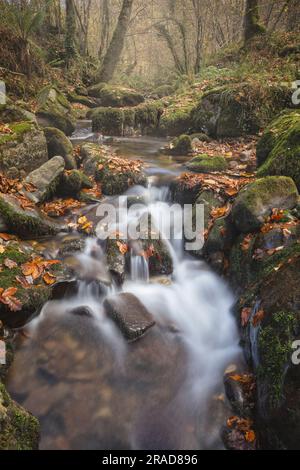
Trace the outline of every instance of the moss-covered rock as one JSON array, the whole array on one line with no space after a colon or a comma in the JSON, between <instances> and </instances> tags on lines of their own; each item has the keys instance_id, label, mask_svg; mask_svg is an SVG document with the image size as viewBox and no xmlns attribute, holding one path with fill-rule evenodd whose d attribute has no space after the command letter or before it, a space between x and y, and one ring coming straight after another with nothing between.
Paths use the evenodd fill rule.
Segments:
<instances>
[{"instance_id":1,"label":"moss-covered rock","mask_svg":"<svg viewBox=\"0 0 300 470\"><path fill-rule=\"evenodd\" d=\"M292 112L283 114L271 124L262 137L257 146L257 160L260 167L258 171L258 176L277 175L290 176L296 183L299 190L300 188L300 111L294 111Z\"/></svg>"},{"instance_id":2,"label":"moss-covered rock","mask_svg":"<svg viewBox=\"0 0 300 470\"><path fill-rule=\"evenodd\" d=\"M268 124L274 115L279 112L285 107L289 105L290 99L290 93L287 87L274 85L274 86L261 87L257 83L246 83L227 85L209 90L203 95L198 104L192 112L191 116L192 120L192 125L195 131L205 132L214 137L237 137L247 134L257 134L261 128Z\"/></svg>"},{"instance_id":3,"label":"moss-covered rock","mask_svg":"<svg viewBox=\"0 0 300 470\"><path fill-rule=\"evenodd\" d=\"M100 107L92 111L93 112L87 115L90 116L92 120L92 127L94 132L100 132L105 135L114 136L122 136L124 132L124 127L125 117L123 109L113 108Z\"/></svg>"},{"instance_id":4,"label":"moss-covered rock","mask_svg":"<svg viewBox=\"0 0 300 470\"><path fill-rule=\"evenodd\" d=\"M69 136L74 132L75 128L76 118L71 106L65 96L56 88L50 85L41 90L38 96L38 102L39 106L37 114L38 123L44 127L55 127L59 129Z\"/></svg>"},{"instance_id":5,"label":"moss-covered rock","mask_svg":"<svg viewBox=\"0 0 300 470\"><path fill-rule=\"evenodd\" d=\"M155 99L160 99L171 95L175 92L175 88L171 85L160 85L160 86L153 90L151 94L151 97Z\"/></svg>"},{"instance_id":6,"label":"moss-covered rock","mask_svg":"<svg viewBox=\"0 0 300 470\"><path fill-rule=\"evenodd\" d=\"M90 97L83 95L78 94L75 92L68 92L67 97L68 95L68 100L72 103L78 103L89 108L95 108L99 106L99 103L94 99Z\"/></svg>"},{"instance_id":7,"label":"moss-covered rock","mask_svg":"<svg viewBox=\"0 0 300 470\"><path fill-rule=\"evenodd\" d=\"M93 185L89 177L81 171L77 170L71 170L63 173L57 192L60 195L67 197L79 197L80 192L84 189L92 189Z\"/></svg>"},{"instance_id":8,"label":"moss-covered rock","mask_svg":"<svg viewBox=\"0 0 300 470\"><path fill-rule=\"evenodd\" d=\"M40 429L38 420L12 400L6 390L3 384L0 383L0 450L37 450L39 443L39 435Z\"/></svg>"},{"instance_id":9,"label":"moss-covered rock","mask_svg":"<svg viewBox=\"0 0 300 470\"><path fill-rule=\"evenodd\" d=\"M182 205L187 204L194 204L198 197L202 189L203 185L202 181L195 179L191 179L186 177L186 175L184 175L171 182L170 189L173 201Z\"/></svg>"},{"instance_id":10,"label":"moss-covered rock","mask_svg":"<svg viewBox=\"0 0 300 470\"><path fill-rule=\"evenodd\" d=\"M169 148L166 149L166 152L176 155L187 155L192 152L193 148L192 147L192 141L189 135L182 135L175 139L174 139Z\"/></svg>"},{"instance_id":11,"label":"moss-covered rock","mask_svg":"<svg viewBox=\"0 0 300 470\"><path fill-rule=\"evenodd\" d=\"M136 106L139 104L144 102L144 98L141 94L134 90L120 86L115 85L111 85L103 83L98 84L93 86L88 89L89 96L96 98L99 102L99 106L110 107L117 107Z\"/></svg>"},{"instance_id":12,"label":"moss-covered rock","mask_svg":"<svg viewBox=\"0 0 300 470\"><path fill-rule=\"evenodd\" d=\"M271 215L272 209L276 208L281 209L293 209L297 204L299 195L295 184L291 178L283 177L267 177L258 180L242 189L233 206L232 213L233 220L237 229L243 233L253 232L259 230L264 223L267 217Z\"/></svg>"},{"instance_id":13,"label":"moss-covered rock","mask_svg":"<svg viewBox=\"0 0 300 470\"><path fill-rule=\"evenodd\" d=\"M160 124L159 131L161 135L166 136L176 136L188 133L189 130L192 129L193 124L191 116L192 106L180 108L172 107L166 109L162 116L160 120Z\"/></svg>"},{"instance_id":14,"label":"moss-covered rock","mask_svg":"<svg viewBox=\"0 0 300 470\"><path fill-rule=\"evenodd\" d=\"M65 162L62 156L56 156L49 160L43 165L29 174L26 179L25 182L36 189L29 192L23 190L27 197L27 198L31 200L36 204L44 202L54 196L60 183L62 175L64 171L65 167Z\"/></svg>"},{"instance_id":15,"label":"moss-covered rock","mask_svg":"<svg viewBox=\"0 0 300 470\"><path fill-rule=\"evenodd\" d=\"M228 169L228 163L223 156L211 156L203 154L193 158L190 162L187 163L187 168L191 171L199 173L204 173L219 172L224 171Z\"/></svg>"},{"instance_id":16,"label":"moss-covered rock","mask_svg":"<svg viewBox=\"0 0 300 470\"><path fill-rule=\"evenodd\" d=\"M36 123L36 118L34 114L20 106L10 102L6 104L0 104L0 122L8 124L12 122L19 122L30 121Z\"/></svg>"},{"instance_id":17,"label":"moss-covered rock","mask_svg":"<svg viewBox=\"0 0 300 470\"><path fill-rule=\"evenodd\" d=\"M46 138L48 150L48 155L49 159L56 156L61 156L65 161L66 169L69 170L76 169L77 167L75 158L73 154L74 152L73 146L70 140L66 136L63 132L56 128L45 128L44 133Z\"/></svg>"},{"instance_id":18,"label":"moss-covered rock","mask_svg":"<svg viewBox=\"0 0 300 470\"><path fill-rule=\"evenodd\" d=\"M26 121L24 122L10 123L9 126L11 133L7 134L0 134L0 171L6 173L13 167L17 168L18 172L24 171L26 173L33 171L48 160L47 143L43 132L38 129L35 123Z\"/></svg>"},{"instance_id":19,"label":"moss-covered rock","mask_svg":"<svg viewBox=\"0 0 300 470\"><path fill-rule=\"evenodd\" d=\"M37 209L23 209L18 199L14 196L10 195L0 194L0 214L11 232L26 238L42 236L54 235L61 231L61 227L54 224L51 220L46 217L41 215Z\"/></svg>"},{"instance_id":20,"label":"moss-covered rock","mask_svg":"<svg viewBox=\"0 0 300 470\"><path fill-rule=\"evenodd\" d=\"M160 101L148 101L134 108L135 117L134 121L134 125L135 129L139 130L143 134L151 134L159 132L160 121L163 113L164 107L163 103Z\"/></svg>"}]
</instances>

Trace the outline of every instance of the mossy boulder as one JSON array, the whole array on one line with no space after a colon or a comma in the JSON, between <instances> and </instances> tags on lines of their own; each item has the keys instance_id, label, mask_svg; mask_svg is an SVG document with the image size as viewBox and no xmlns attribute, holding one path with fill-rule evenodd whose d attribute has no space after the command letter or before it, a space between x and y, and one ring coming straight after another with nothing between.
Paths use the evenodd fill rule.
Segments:
<instances>
[{"instance_id":1,"label":"mossy boulder","mask_svg":"<svg viewBox=\"0 0 300 470\"><path fill-rule=\"evenodd\" d=\"M57 156L52 158L47 162L43 165L29 174L24 182L32 186L36 189L29 192L25 190L24 191L28 199L32 200L36 204L41 203L52 198L55 194L60 183L62 175L64 171L65 167L65 162L62 156Z\"/></svg>"},{"instance_id":2,"label":"mossy boulder","mask_svg":"<svg viewBox=\"0 0 300 470\"><path fill-rule=\"evenodd\" d=\"M0 382L0 450L38 450L39 443L40 427L37 419L11 399L3 384Z\"/></svg>"},{"instance_id":3,"label":"mossy boulder","mask_svg":"<svg viewBox=\"0 0 300 470\"><path fill-rule=\"evenodd\" d=\"M194 204L196 201L202 189L203 185L202 180L194 178L190 178L185 174L171 182L170 189L173 201L182 205L187 204Z\"/></svg>"},{"instance_id":4,"label":"mossy boulder","mask_svg":"<svg viewBox=\"0 0 300 470\"><path fill-rule=\"evenodd\" d=\"M8 124L12 122L19 122L30 121L36 123L36 118L34 114L26 109L18 105L17 105L10 102L6 104L0 104L0 122Z\"/></svg>"},{"instance_id":5,"label":"mossy boulder","mask_svg":"<svg viewBox=\"0 0 300 470\"><path fill-rule=\"evenodd\" d=\"M33 171L48 160L48 153L46 140L42 131L38 129L35 123L27 121L22 122L12 123L8 124L12 132L8 134L0 134L0 171L6 173L13 167L17 168L18 172L24 171L26 173Z\"/></svg>"},{"instance_id":6,"label":"mossy boulder","mask_svg":"<svg viewBox=\"0 0 300 470\"><path fill-rule=\"evenodd\" d=\"M68 92L67 97L68 97L68 101L72 103L78 103L89 108L95 108L99 106L99 103L94 99L90 97L83 95L78 94L75 92Z\"/></svg>"},{"instance_id":7,"label":"mossy boulder","mask_svg":"<svg viewBox=\"0 0 300 470\"><path fill-rule=\"evenodd\" d=\"M89 177L81 171L77 170L71 170L69 171L65 171L62 176L60 183L58 187L57 193L65 197L79 197L80 193L83 189L91 189L93 186L93 184Z\"/></svg>"},{"instance_id":8,"label":"mossy boulder","mask_svg":"<svg viewBox=\"0 0 300 470\"><path fill-rule=\"evenodd\" d=\"M124 127L125 117L123 109L113 108L100 107L95 109L88 115L92 120L92 124L93 132L100 132L105 135L112 136L122 136L124 132Z\"/></svg>"},{"instance_id":9,"label":"mossy boulder","mask_svg":"<svg viewBox=\"0 0 300 470\"><path fill-rule=\"evenodd\" d=\"M54 235L63 229L54 223L49 219L41 214L38 210L33 208L23 209L19 200L14 196L10 195L0 194L0 216L2 217L10 231L25 238Z\"/></svg>"},{"instance_id":10,"label":"mossy boulder","mask_svg":"<svg viewBox=\"0 0 300 470\"><path fill-rule=\"evenodd\" d=\"M297 188L295 184L291 178L280 176L282 177L268 177L260 179L242 189L235 201L232 211L232 215L235 226L240 232L245 233L254 232L260 229L274 208L281 209L292 209L296 207L299 196Z\"/></svg>"},{"instance_id":11,"label":"mossy boulder","mask_svg":"<svg viewBox=\"0 0 300 470\"><path fill-rule=\"evenodd\" d=\"M140 134L153 134L159 132L160 121L164 111L164 104L160 101L148 101L134 108L134 112L135 116L134 121L134 127L142 133Z\"/></svg>"},{"instance_id":12,"label":"mossy boulder","mask_svg":"<svg viewBox=\"0 0 300 470\"><path fill-rule=\"evenodd\" d=\"M99 102L99 106L110 107L119 107L136 106L144 102L144 98L141 94L136 91L129 88L124 87L115 85L111 85L103 83L98 84L93 86L88 89L89 96L96 98Z\"/></svg>"},{"instance_id":13,"label":"mossy boulder","mask_svg":"<svg viewBox=\"0 0 300 470\"><path fill-rule=\"evenodd\" d=\"M195 157L186 165L189 170L195 172L199 173L203 173L220 172L228 170L228 163L223 156L211 156L204 154Z\"/></svg>"},{"instance_id":14,"label":"mossy boulder","mask_svg":"<svg viewBox=\"0 0 300 470\"><path fill-rule=\"evenodd\" d=\"M38 103L39 105L37 113L37 119L39 124L43 127L55 127L59 129L69 136L75 131L76 117L74 112L70 104L64 95L56 88L50 85L41 90L38 96Z\"/></svg>"},{"instance_id":15,"label":"mossy boulder","mask_svg":"<svg viewBox=\"0 0 300 470\"><path fill-rule=\"evenodd\" d=\"M300 111L294 111L292 112L283 114L271 124L265 132L258 144L257 149L257 162L260 167L258 171L258 176L279 175L292 177L300 190Z\"/></svg>"},{"instance_id":16,"label":"mossy boulder","mask_svg":"<svg viewBox=\"0 0 300 470\"><path fill-rule=\"evenodd\" d=\"M66 169L69 170L76 169L77 167L76 161L74 155L74 151L73 146L70 140L66 136L63 132L56 128L44 128L44 133L46 138L48 150L48 155L49 159L56 156L61 156L65 161Z\"/></svg>"},{"instance_id":17,"label":"mossy boulder","mask_svg":"<svg viewBox=\"0 0 300 470\"><path fill-rule=\"evenodd\" d=\"M166 151L174 155L179 155L183 156L187 155L191 153L193 149L192 146L192 141L189 135L182 135L175 139L174 139L169 148L169 150L167 147Z\"/></svg>"},{"instance_id":18,"label":"mossy boulder","mask_svg":"<svg viewBox=\"0 0 300 470\"><path fill-rule=\"evenodd\" d=\"M290 94L288 87L276 86L278 85L264 87L251 83L246 83L235 84L222 86L208 91L203 95L198 104L192 112L191 116L192 120L192 126L195 131L204 132L213 137L238 137L247 134L257 134L261 128L268 124L274 115L279 112L285 107L289 105L290 99Z\"/></svg>"},{"instance_id":19,"label":"mossy boulder","mask_svg":"<svg viewBox=\"0 0 300 470\"><path fill-rule=\"evenodd\" d=\"M171 85L160 85L160 86L153 90L151 94L151 97L156 99L160 99L171 95L175 92L175 88Z\"/></svg>"},{"instance_id":20,"label":"mossy boulder","mask_svg":"<svg viewBox=\"0 0 300 470\"><path fill-rule=\"evenodd\" d=\"M177 136L182 134L186 134L192 128L193 124L191 116L191 112L194 107L187 107L182 108L170 107L165 110L160 120L160 124L159 131L161 135L166 136Z\"/></svg>"}]
</instances>

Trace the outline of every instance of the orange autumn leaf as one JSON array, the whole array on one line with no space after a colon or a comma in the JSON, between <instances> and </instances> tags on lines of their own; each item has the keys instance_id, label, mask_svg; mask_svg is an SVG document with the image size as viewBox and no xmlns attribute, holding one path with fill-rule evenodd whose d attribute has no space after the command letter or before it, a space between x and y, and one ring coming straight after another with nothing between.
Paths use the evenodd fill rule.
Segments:
<instances>
[{"instance_id":1,"label":"orange autumn leaf","mask_svg":"<svg viewBox=\"0 0 300 470\"><path fill-rule=\"evenodd\" d=\"M265 316L265 313L263 309L260 309L254 316L252 322L253 326L256 327L261 323Z\"/></svg>"},{"instance_id":2,"label":"orange autumn leaf","mask_svg":"<svg viewBox=\"0 0 300 470\"><path fill-rule=\"evenodd\" d=\"M248 326L247 325L251 316L252 309L250 308L244 308L241 313L241 321L242 327Z\"/></svg>"},{"instance_id":3,"label":"orange autumn leaf","mask_svg":"<svg viewBox=\"0 0 300 470\"><path fill-rule=\"evenodd\" d=\"M229 209L228 205L223 207L219 208L214 208L211 212L211 216L214 218L220 218L226 215Z\"/></svg>"},{"instance_id":4,"label":"orange autumn leaf","mask_svg":"<svg viewBox=\"0 0 300 470\"><path fill-rule=\"evenodd\" d=\"M55 284L56 280L56 277L53 275L49 273L46 273L43 277L44 282L48 285L52 285Z\"/></svg>"},{"instance_id":5,"label":"orange autumn leaf","mask_svg":"<svg viewBox=\"0 0 300 470\"><path fill-rule=\"evenodd\" d=\"M117 245L119 250L122 255L125 255L128 251L128 245L124 243L117 241Z\"/></svg>"},{"instance_id":6,"label":"orange autumn leaf","mask_svg":"<svg viewBox=\"0 0 300 470\"><path fill-rule=\"evenodd\" d=\"M3 239L1 240L6 241L14 240L17 238L13 235L12 235L5 233L0 233L0 239Z\"/></svg>"},{"instance_id":7,"label":"orange autumn leaf","mask_svg":"<svg viewBox=\"0 0 300 470\"><path fill-rule=\"evenodd\" d=\"M19 299L16 298L15 295L16 294L18 289L14 287L11 287L5 290L2 287L0 290L0 302L8 306L10 310L14 312L19 311L22 309L22 304Z\"/></svg>"},{"instance_id":8,"label":"orange autumn leaf","mask_svg":"<svg viewBox=\"0 0 300 470\"><path fill-rule=\"evenodd\" d=\"M250 234L246 236L243 241L241 245L242 250L244 251L248 251L251 245L251 243L253 239L253 235L251 234Z\"/></svg>"},{"instance_id":9,"label":"orange autumn leaf","mask_svg":"<svg viewBox=\"0 0 300 470\"><path fill-rule=\"evenodd\" d=\"M250 443L251 443L255 442L256 438L255 432L252 430L245 432L245 440Z\"/></svg>"},{"instance_id":10,"label":"orange autumn leaf","mask_svg":"<svg viewBox=\"0 0 300 470\"><path fill-rule=\"evenodd\" d=\"M11 270L12 269L16 268L18 265L17 263L12 260L8 258L7 257L4 261L4 266Z\"/></svg>"}]
</instances>

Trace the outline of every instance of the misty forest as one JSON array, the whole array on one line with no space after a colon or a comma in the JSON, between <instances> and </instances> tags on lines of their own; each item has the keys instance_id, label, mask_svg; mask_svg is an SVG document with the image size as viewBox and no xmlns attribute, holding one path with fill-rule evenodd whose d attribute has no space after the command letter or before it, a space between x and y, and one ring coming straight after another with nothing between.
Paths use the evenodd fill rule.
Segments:
<instances>
[{"instance_id":1,"label":"misty forest","mask_svg":"<svg viewBox=\"0 0 300 470\"><path fill-rule=\"evenodd\" d=\"M243 450L288 450L300 447L300 0L0 0L0 450Z\"/></svg>"}]
</instances>

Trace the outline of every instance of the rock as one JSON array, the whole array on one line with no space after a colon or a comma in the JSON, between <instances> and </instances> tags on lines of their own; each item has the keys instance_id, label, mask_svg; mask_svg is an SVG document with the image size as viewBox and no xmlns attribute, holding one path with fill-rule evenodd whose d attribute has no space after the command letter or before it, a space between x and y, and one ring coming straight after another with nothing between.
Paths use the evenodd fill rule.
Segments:
<instances>
[{"instance_id":1,"label":"rock","mask_svg":"<svg viewBox=\"0 0 300 470\"><path fill-rule=\"evenodd\" d=\"M300 111L293 111L288 113L284 113L273 122L272 122L263 135L257 146L257 162L259 167L258 176L281 175L291 177L295 182L300 191L300 153L299 149L300 141Z\"/></svg>"},{"instance_id":2,"label":"rock","mask_svg":"<svg viewBox=\"0 0 300 470\"><path fill-rule=\"evenodd\" d=\"M210 255L215 252L228 252L234 240L235 231L231 219L228 217L223 217L215 220L215 221L210 231L207 239L205 243L204 250L205 254Z\"/></svg>"},{"instance_id":3,"label":"rock","mask_svg":"<svg viewBox=\"0 0 300 470\"><path fill-rule=\"evenodd\" d=\"M124 282L126 273L126 260L125 255L120 252L117 242L117 240L109 239L108 238L106 248L106 252L107 264L110 272L114 280L120 285Z\"/></svg>"},{"instance_id":4,"label":"rock","mask_svg":"<svg viewBox=\"0 0 300 470\"><path fill-rule=\"evenodd\" d=\"M204 142L208 143L212 142L212 140L207 134L203 133L194 133L190 135L190 138L193 140L197 140L199 142Z\"/></svg>"},{"instance_id":5,"label":"rock","mask_svg":"<svg viewBox=\"0 0 300 470\"><path fill-rule=\"evenodd\" d=\"M74 153L74 149L72 144L70 140L66 136L63 132L56 128L44 128L44 133L46 138L48 150L48 155L49 159L58 155L64 158L66 170L78 169L75 158L73 155Z\"/></svg>"},{"instance_id":6,"label":"rock","mask_svg":"<svg viewBox=\"0 0 300 470\"><path fill-rule=\"evenodd\" d=\"M170 189L172 196L173 201L182 205L187 204L194 204L198 196L201 191L203 184L200 180L184 177L180 177L175 180L171 182Z\"/></svg>"},{"instance_id":7,"label":"rock","mask_svg":"<svg viewBox=\"0 0 300 470\"><path fill-rule=\"evenodd\" d=\"M69 136L75 131L75 116L70 104L62 93L56 88L50 85L42 90L38 96L39 107L37 113L37 119L39 124L44 127L54 127L59 129Z\"/></svg>"},{"instance_id":8,"label":"rock","mask_svg":"<svg viewBox=\"0 0 300 470\"><path fill-rule=\"evenodd\" d=\"M28 175L25 181L26 183L34 186L36 190L32 192L26 192L26 196L35 203L39 203L43 202L52 197L55 193L58 187L63 173L65 168L65 162L62 156L56 156L34 171Z\"/></svg>"},{"instance_id":9,"label":"rock","mask_svg":"<svg viewBox=\"0 0 300 470\"><path fill-rule=\"evenodd\" d=\"M91 317L93 316L91 311L89 307L83 306L82 307L78 307L67 312L73 315L84 317Z\"/></svg>"},{"instance_id":10,"label":"rock","mask_svg":"<svg viewBox=\"0 0 300 470\"><path fill-rule=\"evenodd\" d=\"M37 209L28 209L24 210L21 206L19 201L15 196L2 194L0 192L0 215L11 232L26 238L42 236L54 235L61 231L62 227L56 225L48 218L46 216L42 216Z\"/></svg>"},{"instance_id":11,"label":"rock","mask_svg":"<svg viewBox=\"0 0 300 470\"><path fill-rule=\"evenodd\" d=\"M191 171L199 173L204 173L219 172L224 171L228 169L228 164L226 160L223 156L216 156L212 157L205 154L203 154L193 158L191 161L186 164L187 168Z\"/></svg>"},{"instance_id":12,"label":"rock","mask_svg":"<svg viewBox=\"0 0 300 470\"><path fill-rule=\"evenodd\" d=\"M226 374L224 378L224 384L226 396L235 415L240 416L244 418L253 418L254 404L254 395L250 388L251 383L243 382L243 375L241 375L241 381L236 380L235 377L238 375L230 374ZM250 381L252 376L248 376Z\"/></svg>"},{"instance_id":13,"label":"rock","mask_svg":"<svg viewBox=\"0 0 300 470\"><path fill-rule=\"evenodd\" d=\"M48 160L48 155L46 139L42 131L40 131L34 123L28 121L26 122L11 123L9 126L13 133L0 135L0 171L7 173L14 166L19 172L23 170L27 174L37 168Z\"/></svg>"},{"instance_id":14,"label":"rock","mask_svg":"<svg viewBox=\"0 0 300 470\"><path fill-rule=\"evenodd\" d=\"M0 383L0 450L38 450L39 442L39 421L11 399L2 383Z\"/></svg>"},{"instance_id":15,"label":"rock","mask_svg":"<svg viewBox=\"0 0 300 470\"><path fill-rule=\"evenodd\" d=\"M251 150L245 151L240 154L239 160L244 163L248 162L251 158L252 153Z\"/></svg>"},{"instance_id":16,"label":"rock","mask_svg":"<svg viewBox=\"0 0 300 470\"><path fill-rule=\"evenodd\" d=\"M146 334L148 330L154 326L155 322L153 317L139 300L133 294L125 293L106 299L104 303L104 307L107 315L116 323L127 340L131 342L139 339Z\"/></svg>"},{"instance_id":17,"label":"rock","mask_svg":"<svg viewBox=\"0 0 300 470\"><path fill-rule=\"evenodd\" d=\"M68 95L68 100L72 103L78 103L89 108L95 108L99 106L99 105L98 101L86 95L81 95L74 92L68 92L67 97Z\"/></svg>"},{"instance_id":18,"label":"rock","mask_svg":"<svg viewBox=\"0 0 300 470\"><path fill-rule=\"evenodd\" d=\"M97 132L101 131L104 135L113 136L122 136L124 133L124 112L122 109L108 108L96 108L91 115L93 132Z\"/></svg>"},{"instance_id":19,"label":"rock","mask_svg":"<svg viewBox=\"0 0 300 470\"><path fill-rule=\"evenodd\" d=\"M162 136L177 136L183 134L187 134L193 126L191 115L191 112L194 106L189 104L189 105L185 107L178 106L176 102L173 107L171 106L163 110L163 113L160 119L159 132Z\"/></svg>"},{"instance_id":20,"label":"rock","mask_svg":"<svg viewBox=\"0 0 300 470\"><path fill-rule=\"evenodd\" d=\"M150 97L154 99L160 99L171 95L174 94L175 90L173 86L171 85L161 85L152 91Z\"/></svg>"},{"instance_id":21,"label":"rock","mask_svg":"<svg viewBox=\"0 0 300 470\"><path fill-rule=\"evenodd\" d=\"M288 105L290 101L288 87L280 86L267 87L262 90L250 88L249 83L240 83L218 87L205 93L191 114L192 125L194 129L204 132L213 137L238 137L248 134L255 134L271 120L275 110L279 111ZM246 100L250 92L256 97L256 101ZM259 93L264 93L260 100ZM264 106L260 105L263 101Z\"/></svg>"},{"instance_id":22,"label":"rock","mask_svg":"<svg viewBox=\"0 0 300 470\"><path fill-rule=\"evenodd\" d=\"M170 154L185 156L192 152L192 143L191 138L187 135L181 135L181 136L177 138L174 140L169 148L170 149L166 148L166 152Z\"/></svg>"},{"instance_id":23,"label":"rock","mask_svg":"<svg viewBox=\"0 0 300 470\"><path fill-rule=\"evenodd\" d=\"M82 238L72 237L71 238L67 238L63 240L59 250L58 256L61 258L65 258L70 256L74 256L74 255L84 251L85 245L85 239Z\"/></svg>"},{"instance_id":24,"label":"rock","mask_svg":"<svg viewBox=\"0 0 300 470\"><path fill-rule=\"evenodd\" d=\"M8 230L8 228L2 216L0 214L0 233L6 233Z\"/></svg>"},{"instance_id":25,"label":"rock","mask_svg":"<svg viewBox=\"0 0 300 470\"><path fill-rule=\"evenodd\" d=\"M79 197L80 193L83 189L90 189L93 187L93 183L91 181L88 176L87 176L82 172L78 170L71 170L63 173L57 191L58 194L64 197Z\"/></svg>"},{"instance_id":26,"label":"rock","mask_svg":"<svg viewBox=\"0 0 300 470\"><path fill-rule=\"evenodd\" d=\"M20 122L31 121L36 124L37 123L35 115L29 111L15 104L11 103L7 103L6 105L0 104L0 122L7 124L14 122Z\"/></svg>"},{"instance_id":27,"label":"rock","mask_svg":"<svg viewBox=\"0 0 300 470\"><path fill-rule=\"evenodd\" d=\"M236 227L240 232L245 233L253 232L259 230L264 223L267 217L271 215L273 208L284 209L293 209L297 204L299 195L295 184L291 178L283 177L267 177L258 180L242 189L235 201L232 211L232 216Z\"/></svg>"},{"instance_id":28,"label":"rock","mask_svg":"<svg viewBox=\"0 0 300 470\"><path fill-rule=\"evenodd\" d=\"M136 106L144 102L144 97L139 93L134 90L125 87L109 85L109 84L100 83L93 86L88 89L89 96L97 98L99 102L99 106L110 107L114 107L119 108L129 106Z\"/></svg>"},{"instance_id":29,"label":"rock","mask_svg":"<svg viewBox=\"0 0 300 470\"><path fill-rule=\"evenodd\" d=\"M228 166L230 170L236 170L239 165L239 162L237 161L230 161Z\"/></svg>"}]
</instances>

